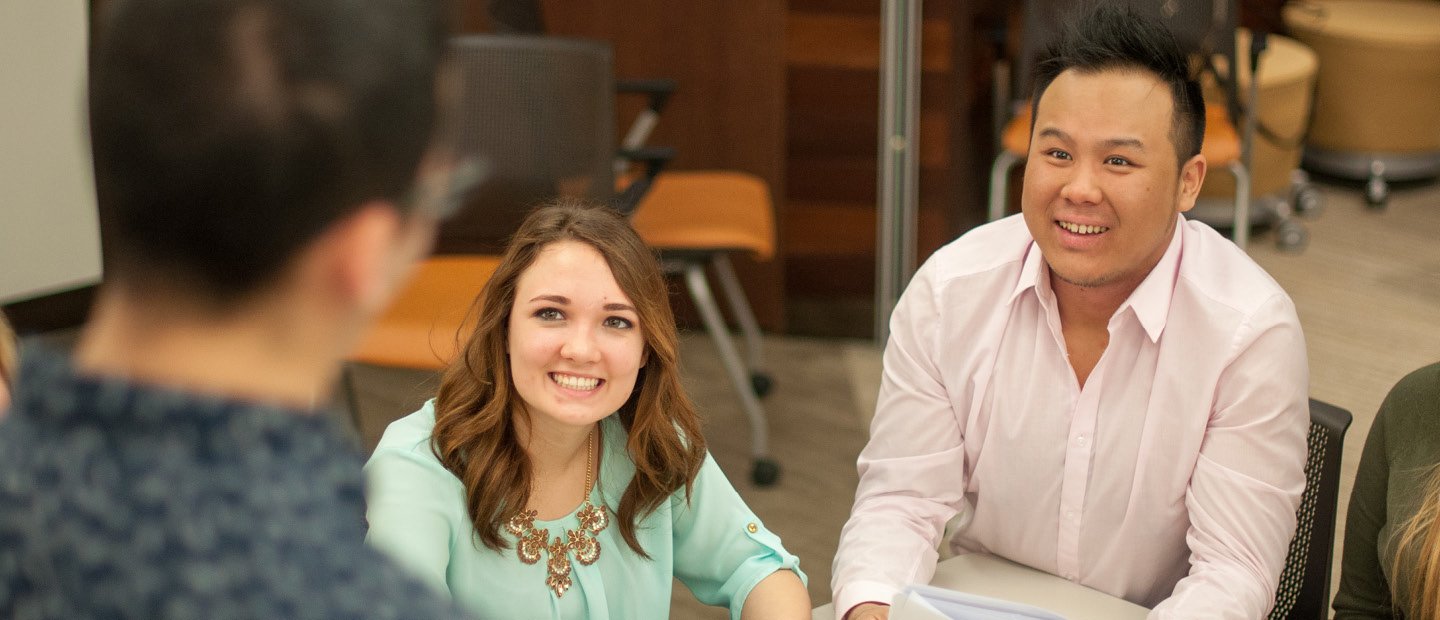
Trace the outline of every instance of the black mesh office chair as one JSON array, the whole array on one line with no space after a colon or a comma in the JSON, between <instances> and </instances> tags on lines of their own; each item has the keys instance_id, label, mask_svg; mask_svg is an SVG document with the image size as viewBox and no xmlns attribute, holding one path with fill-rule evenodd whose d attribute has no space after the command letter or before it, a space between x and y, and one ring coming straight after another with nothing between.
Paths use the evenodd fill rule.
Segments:
<instances>
[{"instance_id":1,"label":"black mesh office chair","mask_svg":"<svg viewBox=\"0 0 1440 620\"><path fill-rule=\"evenodd\" d=\"M677 241L695 235L665 224L674 218L649 208L675 192L680 183L656 178L673 153L671 149L644 146L634 139L618 150L614 123L616 86L611 48L603 42L520 35L470 35L451 41L465 83L458 147L462 155L482 155L490 163L487 181L470 194L467 206L442 226L437 246L437 254L489 254L499 252L533 206L562 195L604 203L628 215L646 242L659 249L667 272L684 275L687 288L715 342L752 430L753 481L763 486L775 482L780 470L769 454L766 416L758 398L770 382L759 369L759 329L724 256L736 247L721 241L696 248ZM744 329L751 361L742 360L724 323L703 269L713 263L730 307ZM664 80L629 82L620 91L651 94L650 122L673 85ZM707 192L704 198L741 188L763 197L765 215L770 216L768 189L741 180ZM626 176L625 188L616 188L616 156L642 164L640 174ZM689 218L691 224L704 225L703 218Z\"/></svg>"},{"instance_id":2,"label":"black mesh office chair","mask_svg":"<svg viewBox=\"0 0 1440 620\"><path fill-rule=\"evenodd\" d=\"M489 163L487 181L470 193L465 206L441 226L436 254L499 253L527 214L538 204L562 196L605 202L613 197L614 120L614 87L610 47L598 42L522 36L473 35L452 39L451 48L463 76L459 125L455 134L460 155L480 155Z\"/></svg>"},{"instance_id":3,"label":"black mesh office chair","mask_svg":"<svg viewBox=\"0 0 1440 620\"><path fill-rule=\"evenodd\" d=\"M1347 410L1310 398L1311 423L1308 438L1308 456L1305 468L1306 484L1297 516L1297 529L1290 546L1277 591L1275 603L1269 616L1269 620L1323 620L1329 617L1331 569L1334 546L1341 457L1344 437L1353 417Z\"/></svg>"}]
</instances>

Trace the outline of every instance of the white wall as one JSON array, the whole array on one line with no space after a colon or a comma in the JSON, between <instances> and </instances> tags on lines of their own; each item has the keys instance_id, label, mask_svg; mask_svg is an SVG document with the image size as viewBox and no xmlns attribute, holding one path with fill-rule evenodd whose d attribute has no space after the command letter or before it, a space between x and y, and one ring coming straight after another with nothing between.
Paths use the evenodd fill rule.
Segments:
<instances>
[{"instance_id":1,"label":"white wall","mask_svg":"<svg viewBox=\"0 0 1440 620\"><path fill-rule=\"evenodd\" d=\"M99 281L100 251L93 182L85 123L84 89L86 70L88 3L83 0L0 0L0 303L20 300Z\"/></svg>"}]
</instances>

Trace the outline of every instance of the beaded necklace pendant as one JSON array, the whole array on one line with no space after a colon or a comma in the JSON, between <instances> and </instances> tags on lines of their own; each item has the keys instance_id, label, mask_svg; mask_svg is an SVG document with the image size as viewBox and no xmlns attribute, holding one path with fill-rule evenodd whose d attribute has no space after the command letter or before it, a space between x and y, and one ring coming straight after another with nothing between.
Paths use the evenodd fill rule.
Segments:
<instances>
[{"instance_id":1,"label":"beaded necklace pendant","mask_svg":"<svg viewBox=\"0 0 1440 620\"><path fill-rule=\"evenodd\" d=\"M587 438L586 499L576 515L580 525L579 529L566 530L564 543L558 535L551 541L548 529L536 528L534 522L538 514L537 510L525 510L511 517L505 524L505 530L517 538L516 555L521 562L528 565L537 564L543 555L548 555L546 584L557 597L562 597L573 586L571 556L582 565L591 565L599 559L601 548L595 536L609 525L609 518L604 505L597 506L588 500L592 488L593 448Z\"/></svg>"}]
</instances>

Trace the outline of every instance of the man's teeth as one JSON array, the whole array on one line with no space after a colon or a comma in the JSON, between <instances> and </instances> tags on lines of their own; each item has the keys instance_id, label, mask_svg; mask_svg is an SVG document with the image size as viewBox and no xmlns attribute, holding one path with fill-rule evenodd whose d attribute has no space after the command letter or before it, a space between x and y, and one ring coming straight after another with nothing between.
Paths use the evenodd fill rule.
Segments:
<instances>
[{"instance_id":1,"label":"man's teeth","mask_svg":"<svg viewBox=\"0 0 1440 620\"><path fill-rule=\"evenodd\" d=\"M592 390L596 388L601 381L596 378L588 378L556 373L551 373L552 380L563 387L578 390Z\"/></svg>"},{"instance_id":2,"label":"man's teeth","mask_svg":"<svg viewBox=\"0 0 1440 620\"><path fill-rule=\"evenodd\" d=\"M1106 232L1109 227L1097 226L1083 225L1062 221L1058 221L1059 225L1067 231L1077 234L1096 234Z\"/></svg>"}]
</instances>

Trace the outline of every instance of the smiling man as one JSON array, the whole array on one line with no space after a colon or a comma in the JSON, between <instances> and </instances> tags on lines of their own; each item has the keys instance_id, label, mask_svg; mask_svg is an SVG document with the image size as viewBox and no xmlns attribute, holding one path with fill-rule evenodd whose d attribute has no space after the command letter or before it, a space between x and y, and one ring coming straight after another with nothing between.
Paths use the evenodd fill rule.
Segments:
<instances>
[{"instance_id":1,"label":"smiling man","mask_svg":"<svg viewBox=\"0 0 1440 620\"><path fill-rule=\"evenodd\" d=\"M1270 609L1295 524L1306 453L1308 371L1304 343L1294 307L1285 292L1237 247L1206 226L1180 216L1193 207L1207 168L1200 151L1205 115L1201 92L1172 36L1160 25L1125 9L1101 6L1075 20L1037 67L1032 135L1020 215L976 229L934 254L916 275L894 311L871 440L858 459L860 481L851 517L842 533L832 584L839 617L886 618L888 603L903 585L930 580L946 522L960 515L948 544L955 553L992 553L1154 609L1153 618L1261 618Z\"/></svg>"}]
</instances>

